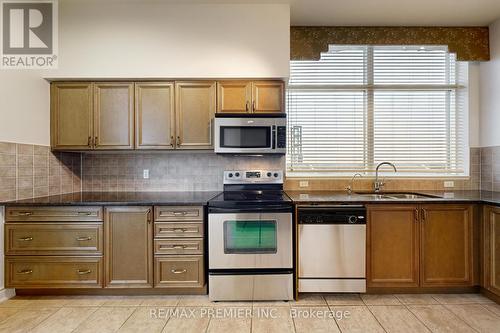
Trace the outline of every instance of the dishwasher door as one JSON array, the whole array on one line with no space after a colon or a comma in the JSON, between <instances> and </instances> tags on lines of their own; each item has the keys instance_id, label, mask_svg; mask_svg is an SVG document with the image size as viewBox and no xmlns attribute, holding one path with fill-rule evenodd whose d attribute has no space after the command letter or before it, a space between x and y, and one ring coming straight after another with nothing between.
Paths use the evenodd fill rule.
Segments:
<instances>
[{"instance_id":1,"label":"dishwasher door","mask_svg":"<svg viewBox=\"0 0 500 333\"><path fill-rule=\"evenodd\" d=\"M343 224L299 224L299 247L298 251L299 255L299 291L308 292L362 292L366 290L365 274L366 258L366 224L357 225Z\"/></svg>"}]
</instances>

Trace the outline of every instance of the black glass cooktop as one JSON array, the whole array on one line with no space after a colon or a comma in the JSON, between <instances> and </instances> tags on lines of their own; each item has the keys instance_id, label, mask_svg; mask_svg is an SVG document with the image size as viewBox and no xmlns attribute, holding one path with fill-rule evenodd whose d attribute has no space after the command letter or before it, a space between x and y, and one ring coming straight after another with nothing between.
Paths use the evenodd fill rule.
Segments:
<instances>
[{"instance_id":1,"label":"black glass cooktop","mask_svg":"<svg viewBox=\"0 0 500 333\"><path fill-rule=\"evenodd\" d=\"M225 191L209 201L213 203L218 202L243 202L241 203L251 202L260 203L258 202L274 203L291 202L291 199L282 191L270 191L248 190L243 191Z\"/></svg>"}]
</instances>

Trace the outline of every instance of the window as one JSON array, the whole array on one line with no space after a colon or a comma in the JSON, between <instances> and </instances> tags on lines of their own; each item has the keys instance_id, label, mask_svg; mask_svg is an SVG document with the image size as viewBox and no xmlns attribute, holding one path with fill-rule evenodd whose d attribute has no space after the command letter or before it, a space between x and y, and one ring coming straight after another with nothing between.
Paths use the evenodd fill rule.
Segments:
<instances>
[{"instance_id":1,"label":"window","mask_svg":"<svg viewBox=\"0 0 500 333\"><path fill-rule=\"evenodd\" d=\"M468 174L468 165L466 117L467 91L466 86L467 68L464 63L457 62L455 54L449 53L446 47L436 46L343 46L331 45L318 61L291 61L291 70L289 86L287 91L288 139L287 170L290 175L350 175L354 172L373 173L377 164L383 161L394 162L400 175L415 176L463 176Z\"/></svg>"}]
</instances>

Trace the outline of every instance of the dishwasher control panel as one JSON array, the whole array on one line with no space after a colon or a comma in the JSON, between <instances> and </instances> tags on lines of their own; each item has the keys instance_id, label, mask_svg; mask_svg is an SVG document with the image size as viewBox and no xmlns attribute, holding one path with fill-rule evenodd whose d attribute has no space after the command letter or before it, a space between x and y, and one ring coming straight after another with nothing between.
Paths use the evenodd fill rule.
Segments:
<instances>
[{"instance_id":1,"label":"dishwasher control panel","mask_svg":"<svg viewBox=\"0 0 500 333\"><path fill-rule=\"evenodd\" d=\"M366 209L364 206L354 205L341 205L337 206L299 206L297 214L299 224L366 224Z\"/></svg>"}]
</instances>

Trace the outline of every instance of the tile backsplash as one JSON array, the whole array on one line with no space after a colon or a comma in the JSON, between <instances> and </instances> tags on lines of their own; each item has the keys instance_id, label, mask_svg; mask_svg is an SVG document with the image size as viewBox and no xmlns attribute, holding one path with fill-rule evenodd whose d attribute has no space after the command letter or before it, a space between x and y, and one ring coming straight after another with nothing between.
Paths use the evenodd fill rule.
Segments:
<instances>
[{"instance_id":1,"label":"tile backsplash","mask_svg":"<svg viewBox=\"0 0 500 333\"><path fill-rule=\"evenodd\" d=\"M80 154L72 153L52 153L48 146L0 142L0 202L21 199L26 199L34 197L73 192L81 190L81 158Z\"/></svg>"},{"instance_id":2,"label":"tile backsplash","mask_svg":"<svg viewBox=\"0 0 500 333\"><path fill-rule=\"evenodd\" d=\"M210 191L222 190L223 184L223 170L258 169L283 169L285 165L284 156L231 156L217 155L212 152L157 152L143 153L136 152L130 153L82 154L82 183L83 191ZM149 170L149 179L144 179L143 174L144 170Z\"/></svg>"},{"instance_id":3,"label":"tile backsplash","mask_svg":"<svg viewBox=\"0 0 500 333\"><path fill-rule=\"evenodd\" d=\"M500 146L495 146L493 147L485 147L481 148L480 156L481 170L481 189L491 191L500 191Z\"/></svg>"}]
</instances>

